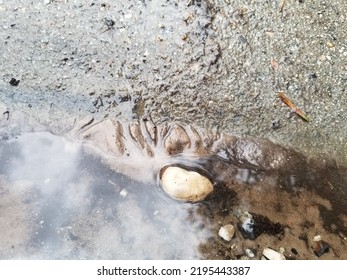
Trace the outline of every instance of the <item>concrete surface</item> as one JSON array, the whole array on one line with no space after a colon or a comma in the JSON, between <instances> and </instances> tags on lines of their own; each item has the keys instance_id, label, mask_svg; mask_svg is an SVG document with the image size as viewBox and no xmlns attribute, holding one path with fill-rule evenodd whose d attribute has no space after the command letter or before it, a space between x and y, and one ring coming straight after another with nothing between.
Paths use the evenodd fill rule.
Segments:
<instances>
[{"instance_id":1,"label":"concrete surface","mask_svg":"<svg viewBox=\"0 0 347 280\"><path fill-rule=\"evenodd\" d=\"M344 1L288 1L280 8L281 1L142 1L28 1L0 1L0 74L0 99L6 107L20 106L39 119L43 120L68 112L74 116L93 114L97 117L108 115L129 119L150 114L155 122L178 121L220 130L241 136L247 135L264 137L282 145L294 147L309 155L331 157L341 164L347 164L347 133L346 124L347 96L345 92L347 73L346 17L347 5ZM280 101L276 94L283 90L292 101L309 115L311 122L305 123ZM12 77L21 81L16 88L8 85Z\"/></svg>"}]
</instances>

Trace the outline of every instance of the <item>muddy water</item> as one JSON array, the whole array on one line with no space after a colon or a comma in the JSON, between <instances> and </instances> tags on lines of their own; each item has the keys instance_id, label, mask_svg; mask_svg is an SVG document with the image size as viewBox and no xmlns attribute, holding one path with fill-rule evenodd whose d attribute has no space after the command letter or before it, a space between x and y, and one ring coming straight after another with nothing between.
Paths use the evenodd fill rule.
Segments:
<instances>
[{"instance_id":1,"label":"muddy water","mask_svg":"<svg viewBox=\"0 0 347 280\"><path fill-rule=\"evenodd\" d=\"M0 241L0 257L4 259L22 258L49 259L223 259L247 259L246 249L252 250L256 259L261 258L262 250L268 246L278 251L281 247L287 259L318 259L314 252L315 246L313 239L315 235L320 235L330 248L319 259L346 259L346 205L347 170L339 168L330 162L323 164L308 160L294 152L288 152L289 162L280 168L268 168L252 161L244 149L235 162L224 148L214 155L194 156L184 151L176 155L156 157L144 156L141 149L132 149L128 163L110 154L111 161L102 153L98 153L84 142L74 141L46 132L30 132L8 137L3 136L0 148L2 163L0 170L1 205L0 224L2 231ZM168 197L158 185L158 165L174 164L198 171L209 177L215 185L215 191L205 202L193 204L177 202ZM219 227L231 223L237 228L235 236L229 243L218 236ZM247 213L252 215L253 229L248 233L243 230L242 217ZM160 155L160 146L153 151ZM126 165L123 169L117 170L121 165ZM273 146L274 152L279 147ZM138 158L138 163L132 160ZM261 155L262 150L256 152Z\"/></svg>"}]
</instances>

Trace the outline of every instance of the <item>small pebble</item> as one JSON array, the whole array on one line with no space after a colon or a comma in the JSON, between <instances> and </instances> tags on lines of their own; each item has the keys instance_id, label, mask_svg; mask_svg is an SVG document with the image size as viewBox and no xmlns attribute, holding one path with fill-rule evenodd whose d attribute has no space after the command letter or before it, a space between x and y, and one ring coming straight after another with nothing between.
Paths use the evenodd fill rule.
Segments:
<instances>
[{"instance_id":1,"label":"small pebble","mask_svg":"<svg viewBox=\"0 0 347 280\"><path fill-rule=\"evenodd\" d=\"M316 256L319 257L323 255L324 254L329 252L330 248L329 244L325 242L321 239L321 236L317 235L319 236L315 236L314 240L316 244L315 245L313 249Z\"/></svg>"},{"instance_id":2,"label":"small pebble","mask_svg":"<svg viewBox=\"0 0 347 280\"><path fill-rule=\"evenodd\" d=\"M328 41L327 43L327 47L332 48L336 46L332 43L332 42Z\"/></svg>"},{"instance_id":3,"label":"small pebble","mask_svg":"<svg viewBox=\"0 0 347 280\"><path fill-rule=\"evenodd\" d=\"M249 212L242 212L238 217L241 222L241 223L238 224L238 228L240 231L243 237L247 239L253 240L257 237L254 231L254 226L255 222L252 216Z\"/></svg>"},{"instance_id":4,"label":"small pebble","mask_svg":"<svg viewBox=\"0 0 347 280\"><path fill-rule=\"evenodd\" d=\"M126 197L128 193L129 192L125 189L123 189L120 191L120 195L123 197Z\"/></svg>"},{"instance_id":5,"label":"small pebble","mask_svg":"<svg viewBox=\"0 0 347 280\"><path fill-rule=\"evenodd\" d=\"M317 79L317 74L316 73L312 73L308 76L313 79Z\"/></svg>"},{"instance_id":6,"label":"small pebble","mask_svg":"<svg viewBox=\"0 0 347 280\"><path fill-rule=\"evenodd\" d=\"M280 124L280 120L273 120L271 126L271 128L275 130L280 128L281 126Z\"/></svg>"},{"instance_id":7,"label":"small pebble","mask_svg":"<svg viewBox=\"0 0 347 280\"><path fill-rule=\"evenodd\" d=\"M231 248L233 255L239 259L240 257L244 255L244 251L241 245L239 244L233 244L231 247Z\"/></svg>"},{"instance_id":8,"label":"small pebble","mask_svg":"<svg viewBox=\"0 0 347 280\"><path fill-rule=\"evenodd\" d=\"M41 40L42 43L47 44L49 43L49 39L47 38L45 38Z\"/></svg>"},{"instance_id":9,"label":"small pebble","mask_svg":"<svg viewBox=\"0 0 347 280\"><path fill-rule=\"evenodd\" d=\"M284 260L286 259L283 255L278 252L274 250L269 248L265 248L263 251L262 255L268 260Z\"/></svg>"},{"instance_id":10,"label":"small pebble","mask_svg":"<svg viewBox=\"0 0 347 280\"><path fill-rule=\"evenodd\" d=\"M291 251L294 255L297 255L298 253L298 251L294 248L292 248Z\"/></svg>"},{"instance_id":11,"label":"small pebble","mask_svg":"<svg viewBox=\"0 0 347 280\"><path fill-rule=\"evenodd\" d=\"M314 236L313 240L314 242L318 242L322 240L321 236L319 235L315 235L317 236Z\"/></svg>"},{"instance_id":12,"label":"small pebble","mask_svg":"<svg viewBox=\"0 0 347 280\"><path fill-rule=\"evenodd\" d=\"M329 252L329 244L325 243L327 242L321 241L319 242L317 242L317 244L314 250L315 255L318 257L322 256L324 254Z\"/></svg>"},{"instance_id":13,"label":"small pebble","mask_svg":"<svg viewBox=\"0 0 347 280\"><path fill-rule=\"evenodd\" d=\"M183 34L181 37L182 40L184 41L188 39L188 34Z\"/></svg>"},{"instance_id":14,"label":"small pebble","mask_svg":"<svg viewBox=\"0 0 347 280\"><path fill-rule=\"evenodd\" d=\"M245 251L246 255L250 258L254 258L255 256L255 255L251 249L245 249Z\"/></svg>"},{"instance_id":15,"label":"small pebble","mask_svg":"<svg viewBox=\"0 0 347 280\"><path fill-rule=\"evenodd\" d=\"M220 237L227 241L231 241L235 233L235 229L233 225L229 224L220 228L219 233L218 233Z\"/></svg>"},{"instance_id":16,"label":"small pebble","mask_svg":"<svg viewBox=\"0 0 347 280\"><path fill-rule=\"evenodd\" d=\"M9 81L10 85L14 86L18 86L18 85L20 81L21 80L14 79L16 78L11 78L10 83Z\"/></svg>"}]
</instances>

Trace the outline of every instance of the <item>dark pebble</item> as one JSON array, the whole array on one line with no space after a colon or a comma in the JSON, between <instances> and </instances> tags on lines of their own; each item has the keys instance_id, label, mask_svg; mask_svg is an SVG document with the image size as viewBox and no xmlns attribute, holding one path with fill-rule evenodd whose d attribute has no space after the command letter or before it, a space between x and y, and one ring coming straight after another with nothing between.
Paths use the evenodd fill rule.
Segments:
<instances>
[{"instance_id":1,"label":"dark pebble","mask_svg":"<svg viewBox=\"0 0 347 280\"><path fill-rule=\"evenodd\" d=\"M260 215L259 215L252 213L253 219L248 219L242 223L238 223L237 225L238 229L243 237L246 239L253 240L257 238L260 234L264 233L270 235L276 235L281 236L284 232L283 227L281 224L270 221L267 217Z\"/></svg>"},{"instance_id":2,"label":"dark pebble","mask_svg":"<svg viewBox=\"0 0 347 280\"><path fill-rule=\"evenodd\" d=\"M16 80L15 78L11 78L10 83L9 81L10 85L14 86L18 86L18 85L20 81L21 80Z\"/></svg>"},{"instance_id":3,"label":"dark pebble","mask_svg":"<svg viewBox=\"0 0 347 280\"><path fill-rule=\"evenodd\" d=\"M330 248L329 244L323 241L318 241L320 242L316 242L316 245L314 249L314 252L317 257L319 257L328 252L329 252L329 248Z\"/></svg>"},{"instance_id":4,"label":"dark pebble","mask_svg":"<svg viewBox=\"0 0 347 280\"><path fill-rule=\"evenodd\" d=\"M296 255L298 254L298 251L294 248L293 249L292 247L291 252Z\"/></svg>"},{"instance_id":5,"label":"dark pebble","mask_svg":"<svg viewBox=\"0 0 347 280\"><path fill-rule=\"evenodd\" d=\"M317 79L317 74L316 73L312 73L308 76L312 79Z\"/></svg>"},{"instance_id":6,"label":"dark pebble","mask_svg":"<svg viewBox=\"0 0 347 280\"><path fill-rule=\"evenodd\" d=\"M279 129L281 127L280 122L279 120L273 120L272 123L271 127L273 128L271 129Z\"/></svg>"},{"instance_id":7,"label":"dark pebble","mask_svg":"<svg viewBox=\"0 0 347 280\"><path fill-rule=\"evenodd\" d=\"M261 232L260 233L254 231L254 221L255 220L251 219L246 221L242 224L243 223L238 223L237 226L239 230L240 231L242 236L246 239L248 239L252 240L256 239Z\"/></svg>"}]
</instances>

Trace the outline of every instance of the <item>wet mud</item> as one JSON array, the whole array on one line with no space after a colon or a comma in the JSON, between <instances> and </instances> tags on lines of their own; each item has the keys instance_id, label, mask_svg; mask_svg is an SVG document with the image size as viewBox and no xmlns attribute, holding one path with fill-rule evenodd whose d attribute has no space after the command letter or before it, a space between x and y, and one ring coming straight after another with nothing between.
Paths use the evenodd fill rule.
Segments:
<instances>
[{"instance_id":1,"label":"wet mud","mask_svg":"<svg viewBox=\"0 0 347 280\"><path fill-rule=\"evenodd\" d=\"M346 259L347 214L346 195L347 168L338 167L334 162L322 162L305 157L301 154L264 140L237 137L224 134L217 134L195 127L178 124L156 125L148 118L126 124L114 119L98 121L85 119L75 122L73 128L60 137L49 132L32 131L2 138L0 151L2 159L6 159L1 167L1 226L7 234L1 237L1 258L76 259L261 259L263 249L269 247L282 253L288 259ZM214 183L214 191L205 201L197 203L183 203L172 199L160 188L159 175L161 168L170 165L178 166L201 173ZM225 241L218 234L219 228L227 224L233 224L237 231L231 241ZM315 253L317 245L314 239L319 234L323 241L322 253ZM250 249L255 256L246 255ZM250 218L245 225L245 216Z\"/></svg>"}]
</instances>

